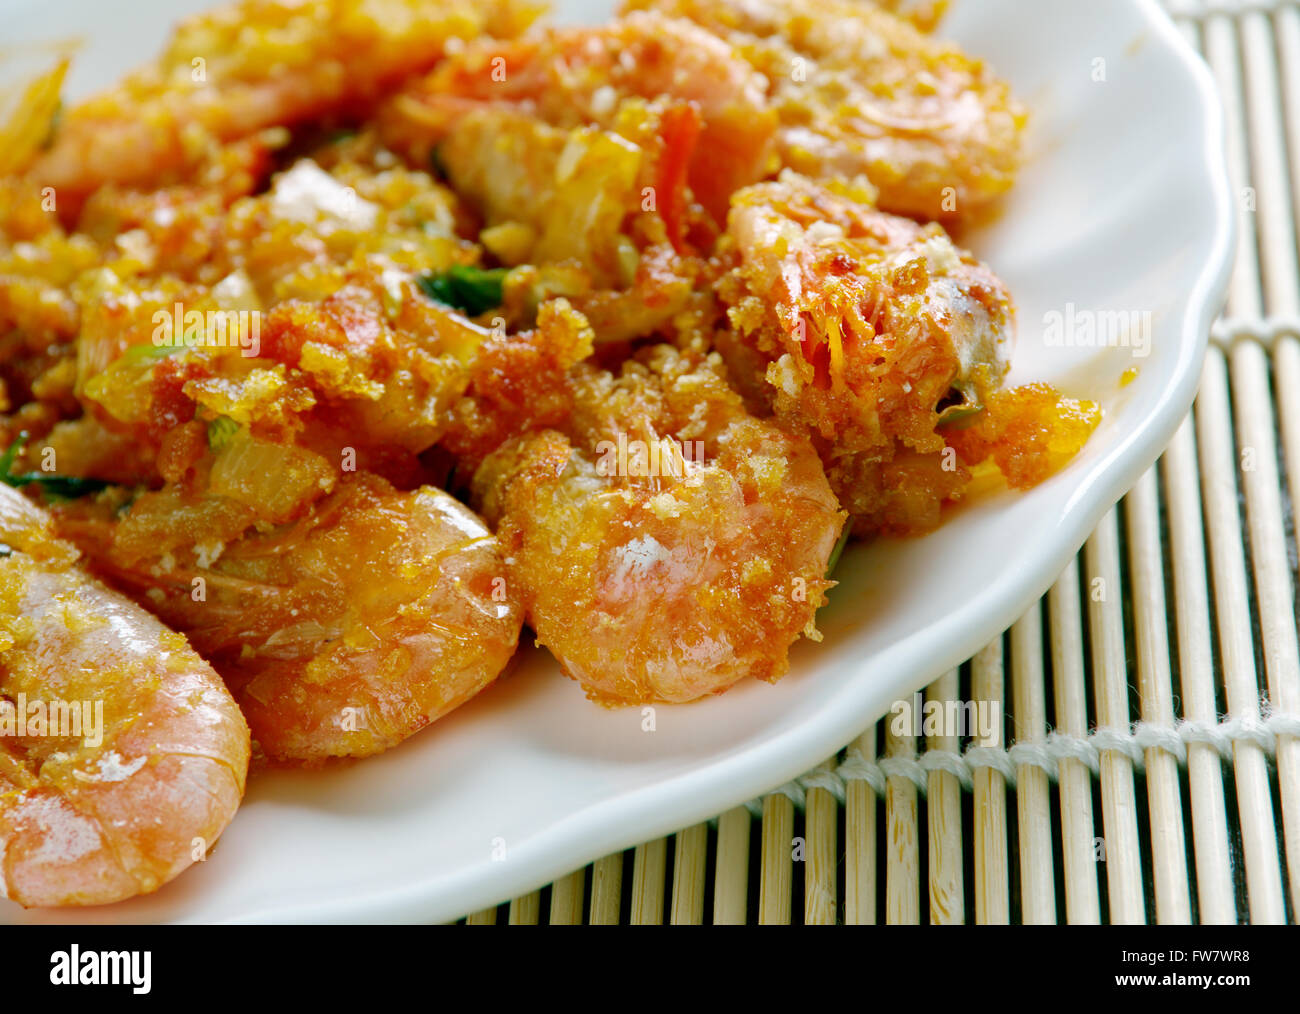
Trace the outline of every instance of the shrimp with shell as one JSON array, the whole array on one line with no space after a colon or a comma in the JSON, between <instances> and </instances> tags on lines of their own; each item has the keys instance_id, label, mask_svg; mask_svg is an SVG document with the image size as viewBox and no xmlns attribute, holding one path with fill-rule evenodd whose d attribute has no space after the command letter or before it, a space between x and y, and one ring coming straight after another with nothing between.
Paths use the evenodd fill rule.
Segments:
<instances>
[{"instance_id":1,"label":"shrimp with shell","mask_svg":"<svg viewBox=\"0 0 1300 1014\"><path fill-rule=\"evenodd\" d=\"M59 528L86 548L92 567L187 637L225 679L245 715L260 751L273 761L318 763L332 757L364 757L393 747L474 696L501 674L516 650L523 614L509 585L498 541L479 518L447 493L427 486L403 493L376 475L358 473L327 481L329 492L275 525L254 525L254 511L228 498L175 486L139 496L123 510L121 491L64 505L58 512Z\"/></svg>"},{"instance_id":2,"label":"shrimp with shell","mask_svg":"<svg viewBox=\"0 0 1300 1014\"><path fill-rule=\"evenodd\" d=\"M124 79L117 87L78 104L51 127L49 148L32 158L26 175L40 187L54 187L69 213L101 185L149 186L195 178L223 156L222 147L247 141L265 148L270 142L257 136L267 128L292 128L308 121L357 115L407 76L428 70L443 56L450 40L471 38L485 31L505 38L526 29L540 9L524 0L453 0L432 5L415 0L326 0L308 5L287 0L245 0L183 21L160 58Z\"/></svg>"},{"instance_id":3,"label":"shrimp with shell","mask_svg":"<svg viewBox=\"0 0 1300 1014\"><path fill-rule=\"evenodd\" d=\"M749 414L729 385L718 357L656 345L611 373L587 362L570 371L572 414L559 428L538 430L507 442L484 460L473 478L474 498L496 530L537 638L594 700L609 705L688 701L724 691L746 677L776 682L788 669L788 649L801 636L819 640L814 617L831 585L825 575L844 520L811 444Z\"/></svg>"},{"instance_id":4,"label":"shrimp with shell","mask_svg":"<svg viewBox=\"0 0 1300 1014\"><path fill-rule=\"evenodd\" d=\"M719 38L687 20L636 11L601 27L559 28L510 41L480 40L442 62L425 80L401 96L396 109L417 122L444 123L448 138L456 135L458 116L485 108L511 110L563 130L593 126L625 136L648 116L670 142L665 170L684 175L696 198L720 223L724 218L731 192L764 177L775 167L777 116L767 103L765 80ZM457 166L439 149L439 156L457 177ZM687 135L676 139L667 136L675 131Z\"/></svg>"},{"instance_id":5,"label":"shrimp with shell","mask_svg":"<svg viewBox=\"0 0 1300 1014\"><path fill-rule=\"evenodd\" d=\"M640 12L601 27L560 28L511 41L479 40L445 60L425 78L401 91L379 114L380 138L420 166L432 161L485 221L481 242L502 264L527 267L513 285L521 303L532 308L547 298L564 297L589 318L600 342L627 341L662 331L700 285L705 269L700 257L715 241L732 190L764 178L775 166L776 115L767 107L761 78L720 40L688 21Z\"/></svg>"},{"instance_id":6,"label":"shrimp with shell","mask_svg":"<svg viewBox=\"0 0 1300 1014\"><path fill-rule=\"evenodd\" d=\"M926 220L954 222L977 216L1011 188L1019 168L1026 112L1005 83L956 47L924 34L905 19L873 3L856 0L743 0L625 0L625 9L650 9L669 16L688 18L714 33L764 76L768 103L779 118L777 142L781 165L817 179L866 177L878 190L881 209ZM932 26L940 11L935 4L903 7L924 27Z\"/></svg>"},{"instance_id":7,"label":"shrimp with shell","mask_svg":"<svg viewBox=\"0 0 1300 1014\"><path fill-rule=\"evenodd\" d=\"M1075 455L1100 420L1096 406L1063 398L1043 387L1003 391L1014 330L1013 306L1006 288L987 266L954 245L939 224L922 225L873 207L870 190L845 184L821 185L788 172L779 179L737 193L719 258L733 265L716 287L728 315L715 340L746 394L794 431L808 434L821 451L829 479L860 533L916 534L936 527L943 504L962 498L982 466L993 464L1012 484L1025 489L1052 474Z\"/></svg>"},{"instance_id":8,"label":"shrimp with shell","mask_svg":"<svg viewBox=\"0 0 1300 1014\"><path fill-rule=\"evenodd\" d=\"M249 728L221 679L182 636L164 627L154 616L80 571L76 549L55 537L50 517L14 490L0 484L0 707L14 716L17 703L96 708L104 721L96 736L64 727L15 725L14 734L0 735L0 895L29 907L104 904L155 891L205 855L229 823L242 799L250 756Z\"/></svg>"}]
</instances>

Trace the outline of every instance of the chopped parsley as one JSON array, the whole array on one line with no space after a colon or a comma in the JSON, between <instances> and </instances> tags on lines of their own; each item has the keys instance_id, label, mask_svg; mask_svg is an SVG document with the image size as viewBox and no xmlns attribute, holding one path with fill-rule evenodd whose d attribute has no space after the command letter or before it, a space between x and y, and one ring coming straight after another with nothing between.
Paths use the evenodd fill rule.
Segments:
<instances>
[{"instance_id":1,"label":"chopped parsley","mask_svg":"<svg viewBox=\"0 0 1300 1014\"><path fill-rule=\"evenodd\" d=\"M420 288L429 298L474 317L501 306L504 298L503 287L509 268L486 269L469 265L456 265L443 272L419 275L416 280Z\"/></svg>"},{"instance_id":2,"label":"chopped parsley","mask_svg":"<svg viewBox=\"0 0 1300 1014\"><path fill-rule=\"evenodd\" d=\"M39 486L48 501L76 499L103 490L110 484L103 480L64 476L43 472L16 474L12 472L13 463L28 439L28 434L23 431L0 457L0 482L17 489L30 485Z\"/></svg>"}]
</instances>

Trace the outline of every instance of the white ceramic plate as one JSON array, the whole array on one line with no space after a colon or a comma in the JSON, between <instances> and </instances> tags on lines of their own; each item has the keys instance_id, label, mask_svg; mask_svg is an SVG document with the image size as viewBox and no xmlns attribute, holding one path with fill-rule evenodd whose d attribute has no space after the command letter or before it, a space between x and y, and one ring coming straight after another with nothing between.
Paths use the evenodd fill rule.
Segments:
<instances>
[{"instance_id":1,"label":"white ceramic plate","mask_svg":"<svg viewBox=\"0 0 1300 1014\"><path fill-rule=\"evenodd\" d=\"M1105 404L1106 419L1081 457L1063 474L1027 495L998 497L967 507L930 538L854 549L839 567L840 584L819 620L826 642L795 649L791 674L776 687L753 682L707 702L657 709L656 731L643 733L641 711L598 709L539 652L530 651L513 675L397 750L354 766L313 773L273 773L252 780L244 807L210 859L152 897L98 910L64 913L26 912L0 901L0 921L406 921L443 921L523 893L606 854L710 817L812 768L886 712L890 704L966 659L1013 622L1049 586L1105 512L1156 459L1193 401L1209 325L1225 293L1233 231L1232 196L1224 165L1221 115L1210 76L1153 0L958 0L940 33L989 61L1033 108L1031 155L1020 184L995 224L966 239L1008 282L1021 310L1013 380L1045 380ZM202 0L135 0L130 5L87 0L0 0L0 39L10 42L81 35L88 39L70 83L75 94L100 86L157 51L172 21ZM1148 353L1049 345L1045 314L1069 315L1079 336L1089 314L1123 310L1150 324ZM560 4L566 20L600 20L613 3L577 0ZM1120 375L1136 365L1137 379L1121 389Z\"/></svg>"}]
</instances>

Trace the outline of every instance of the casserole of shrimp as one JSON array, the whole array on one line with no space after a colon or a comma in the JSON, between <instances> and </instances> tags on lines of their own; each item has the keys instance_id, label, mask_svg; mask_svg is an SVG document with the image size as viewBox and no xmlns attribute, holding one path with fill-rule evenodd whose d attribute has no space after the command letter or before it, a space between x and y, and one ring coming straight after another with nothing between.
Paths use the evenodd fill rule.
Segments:
<instances>
[{"instance_id":1,"label":"casserole of shrimp","mask_svg":"<svg viewBox=\"0 0 1300 1014\"><path fill-rule=\"evenodd\" d=\"M107 92L63 108L64 60L27 86L0 128L0 895L25 906L101 904L156 890L205 854L234 816L252 766L333 764L390 750L495 683L530 637L600 706L684 703L788 672L791 645L812 639L847 540L924 536L959 502L998 486L1028 489L1066 466L1090 438L1101 411L1042 385L1005 385L1015 328L1013 294L959 240L1014 185L1027 112L990 69L928 34L941 9L852 0L633 0L605 26L551 29L533 0L245 0L182 23L163 54ZM93 731L61 722L72 713L100 716Z\"/></svg>"}]
</instances>

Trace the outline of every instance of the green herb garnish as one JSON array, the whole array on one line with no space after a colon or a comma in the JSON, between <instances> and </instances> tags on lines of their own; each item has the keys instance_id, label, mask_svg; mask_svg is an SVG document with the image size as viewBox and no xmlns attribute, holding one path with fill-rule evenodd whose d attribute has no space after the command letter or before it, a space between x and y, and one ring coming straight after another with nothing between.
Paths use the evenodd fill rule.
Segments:
<instances>
[{"instance_id":1,"label":"green herb garnish","mask_svg":"<svg viewBox=\"0 0 1300 1014\"><path fill-rule=\"evenodd\" d=\"M35 473L13 474L11 470L16 457L30 437L23 431L0 457L0 482L17 489L29 485L37 485L46 496L47 501L69 500L95 493L107 488L108 482L101 480L58 475L53 473Z\"/></svg>"},{"instance_id":2,"label":"green herb garnish","mask_svg":"<svg viewBox=\"0 0 1300 1014\"><path fill-rule=\"evenodd\" d=\"M456 265L441 273L419 275L416 280L420 288L429 298L474 317L501 306L504 298L503 283L510 270L506 268L488 269L467 265Z\"/></svg>"},{"instance_id":3,"label":"green herb garnish","mask_svg":"<svg viewBox=\"0 0 1300 1014\"><path fill-rule=\"evenodd\" d=\"M976 390L959 385L954 387L937 408L938 416L937 428L950 428L961 429L972 424L984 413L985 409Z\"/></svg>"},{"instance_id":4,"label":"green herb garnish","mask_svg":"<svg viewBox=\"0 0 1300 1014\"><path fill-rule=\"evenodd\" d=\"M215 453L220 451L226 446L239 430L239 424L234 420L225 416L219 416L208 424L207 435L210 452Z\"/></svg>"},{"instance_id":5,"label":"green herb garnish","mask_svg":"<svg viewBox=\"0 0 1300 1014\"><path fill-rule=\"evenodd\" d=\"M971 424L979 418L984 412L984 407L980 405L957 405L949 408L940 413L937 428L955 428L960 429Z\"/></svg>"},{"instance_id":6,"label":"green herb garnish","mask_svg":"<svg viewBox=\"0 0 1300 1014\"><path fill-rule=\"evenodd\" d=\"M851 538L853 526L852 519L848 519L841 535L829 558L826 574L826 578L830 579L839 564L841 557Z\"/></svg>"},{"instance_id":7,"label":"green herb garnish","mask_svg":"<svg viewBox=\"0 0 1300 1014\"><path fill-rule=\"evenodd\" d=\"M110 485L107 481L96 479L35 473L20 476L7 476L2 479L8 484L15 487L31 484L39 486L49 502L73 500L102 491Z\"/></svg>"}]
</instances>

